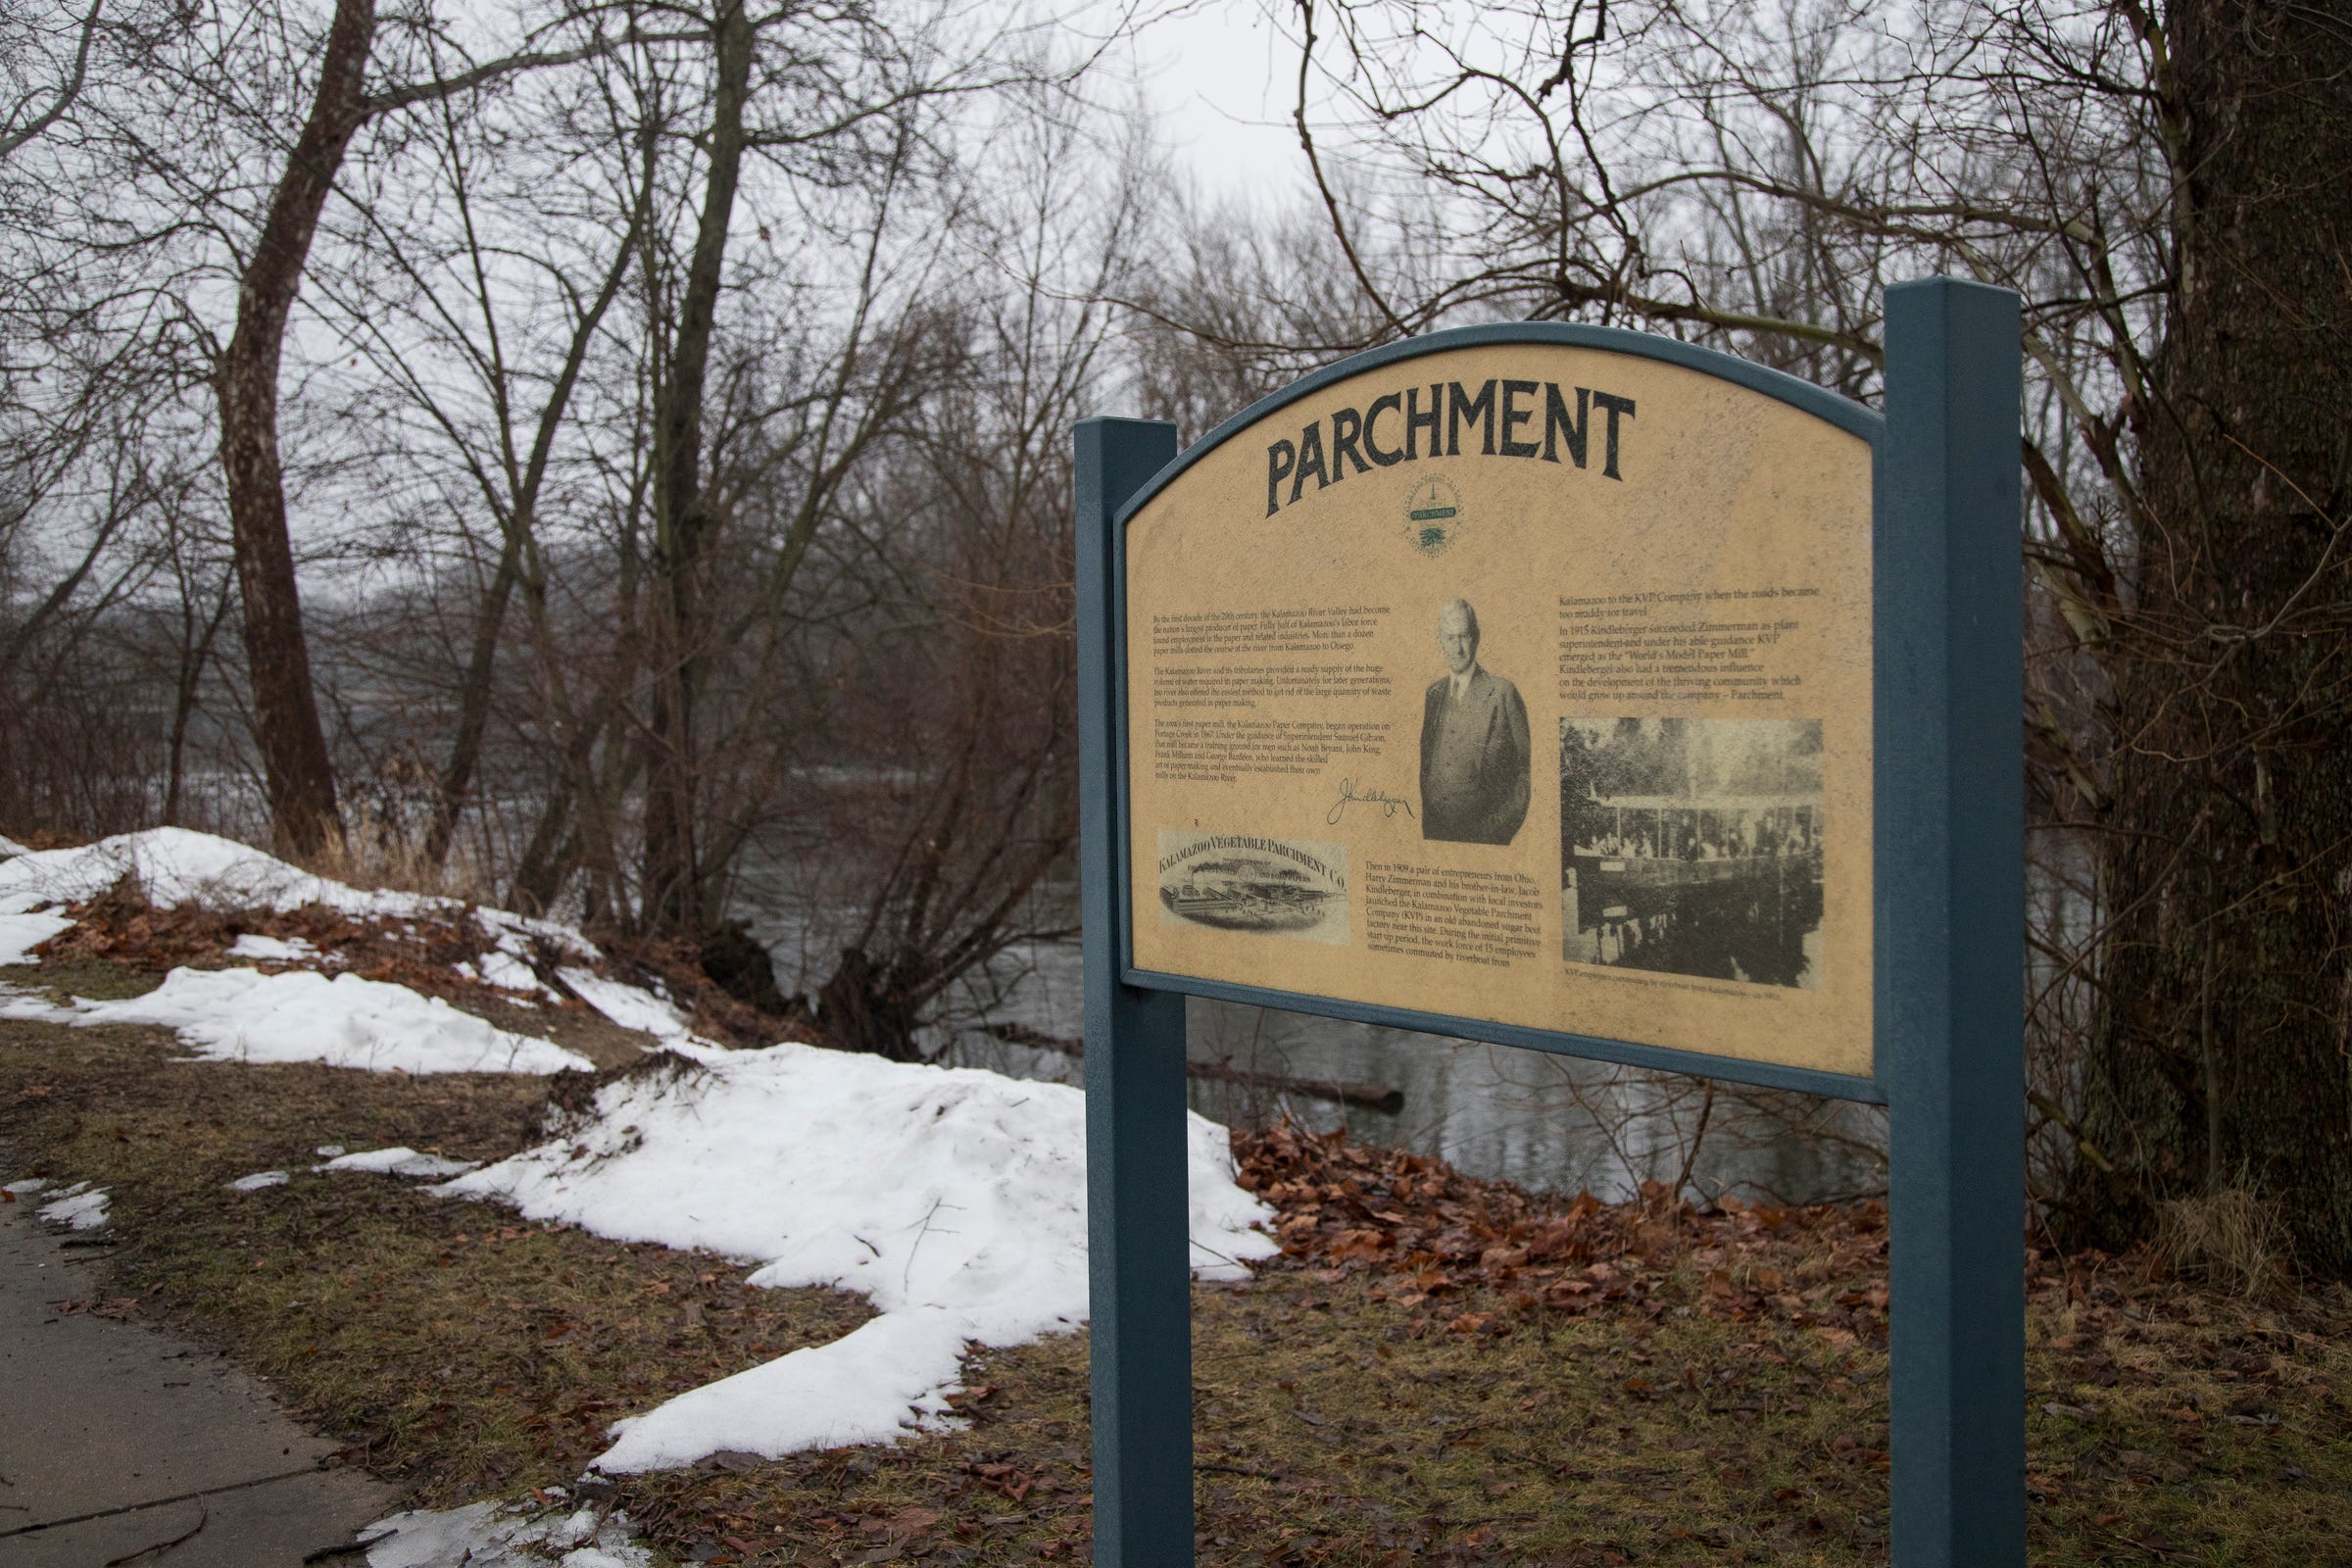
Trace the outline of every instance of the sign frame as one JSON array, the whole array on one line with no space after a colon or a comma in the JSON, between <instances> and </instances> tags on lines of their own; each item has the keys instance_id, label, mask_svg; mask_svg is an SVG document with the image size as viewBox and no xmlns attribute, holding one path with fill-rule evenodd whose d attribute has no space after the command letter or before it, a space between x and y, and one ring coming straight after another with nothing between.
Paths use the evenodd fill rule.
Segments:
<instances>
[{"instance_id":1,"label":"sign frame","mask_svg":"<svg viewBox=\"0 0 2352 1568\"><path fill-rule=\"evenodd\" d=\"M1885 416L1783 372L1672 339L1604 327L1528 321L1447 330L1380 347L1310 373L1229 419L1181 454L1165 421L1087 418L1075 429L1081 831L1097 1563L1117 1568L1183 1568L1193 1562L1189 1260L1185 1189L1185 997L1194 995L1880 1104L1889 1107L1891 1540L1898 1568L2024 1563L2023 597L2018 447L2022 402L2018 299L2011 291L1936 276L1886 290ZM1202 456L1271 414L1345 378L1449 349L1513 344L1563 345L1661 360L1775 398L1870 443L1872 470L1872 1073L1844 1074L1137 969L1133 957L1127 786L1126 528L1138 511Z\"/></svg>"},{"instance_id":2,"label":"sign frame","mask_svg":"<svg viewBox=\"0 0 2352 1568\"><path fill-rule=\"evenodd\" d=\"M1552 345L1616 353L1676 365L1779 400L1868 443L1875 478L1886 420L1872 410L1784 373L1677 340L1614 328L1552 322L1513 322L1446 330L1382 346L1312 372L1229 418L1170 462L1118 508L1112 523L1113 618L1109 630L1116 711L1109 738L1119 789L1118 821L1122 831L1133 821L1128 808L1127 531L1138 513L1201 458L1269 416L1352 376L1439 353L1494 345ZM1676 1050L1636 1042L1337 999L1139 968L1135 962L1132 922L1123 917L1120 927L1120 975L1125 984L1630 1065L1722 1078L1766 1087L1883 1104L1886 1094L1878 1078ZM1118 868L1121 910L1133 910L1132 862L1122 859ZM1873 625L1886 610L1873 574Z\"/></svg>"}]
</instances>

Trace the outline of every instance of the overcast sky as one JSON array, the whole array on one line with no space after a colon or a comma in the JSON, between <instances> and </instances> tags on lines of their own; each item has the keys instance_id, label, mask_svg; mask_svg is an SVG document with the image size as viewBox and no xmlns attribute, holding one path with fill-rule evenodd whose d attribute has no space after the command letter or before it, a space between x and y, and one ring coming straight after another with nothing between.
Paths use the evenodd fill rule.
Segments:
<instances>
[{"instance_id":1,"label":"overcast sky","mask_svg":"<svg viewBox=\"0 0 2352 1568\"><path fill-rule=\"evenodd\" d=\"M1200 0L1187 12L1151 23L1133 41L1134 64L1158 121L1161 138L1203 193L1226 194L1266 201L1302 194L1306 169L1290 118L1296 90L1297 56L1265 17L1259 0Z\"/></svg>"}]
</instances>

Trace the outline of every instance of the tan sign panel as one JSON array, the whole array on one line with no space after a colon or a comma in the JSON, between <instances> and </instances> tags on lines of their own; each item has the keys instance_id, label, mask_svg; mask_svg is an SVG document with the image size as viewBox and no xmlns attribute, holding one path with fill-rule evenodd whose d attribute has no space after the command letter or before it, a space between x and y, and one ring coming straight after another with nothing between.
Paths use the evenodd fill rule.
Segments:
<instances>
[{"instance_id":1,"label":"tan sign panel","mask_svg":"<svg viewBox=\"0 0 2352 1568\"><path fill-rule=\"evenodd\" d=\"M1521 343L1457 349L1376 368L1297 400L1204 455L1134 515L1125 539L1133 959L1140 969L1840 1073L1868 1076L1871 1061L1871 457L1868 442L1767 395L1669 363L1599 350Z\"/></svg>"}]
</instances>

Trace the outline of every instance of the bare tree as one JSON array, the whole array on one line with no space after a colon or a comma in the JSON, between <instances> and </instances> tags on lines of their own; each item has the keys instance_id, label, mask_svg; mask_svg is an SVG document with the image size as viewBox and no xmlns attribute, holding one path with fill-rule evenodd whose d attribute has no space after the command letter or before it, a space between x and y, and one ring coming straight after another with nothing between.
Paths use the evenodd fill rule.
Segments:
<instances>
[{"instance_id":1,"label":"bare tree","mask_svg":"<svg viewBox=\"0 0 2352 1568\"><path fill-rule=\"evenodd\" d=\"M408 206L350 203L338 244L375 259L322 278L326 318L373 369L358 402L378 441L368 460L430 475L405 505L404 557L433 592L409 610L466 621L448 662L429 669L389 651L443 619L363 635L404 684L448 690L455 720L425 840L429 858L444 854L493 719L540 759L537 808L514 862L513 897L538 905L584 869L593 909L651 934L699 939L724 912L735 861L771 823L799 739L822 706L799 702L803 624L838 621L847 607L805 569L830 564L842 487L960 356L954 330L922 300L937 255L911 240L937 214L939 108L995 68L936 56L867 13L758 17L748 62L724 30L746 15L723 7L688 38L640 30L558 88L529 87L435 135L433 176ZM510 597L519 608L528 684L500 697L495 676ZM504 172L504 152L522 144L564 172Z\"/></svg>"},{"instance_id":2,"label":"bare tree","mask_svg":"<svg viewBox=\"0 0 2352 1568\"><path fill-rule=\"evenodd\" d=\"M387 198L354 210L348 243L377 264L322 279L339 336L374 370L353 414L383 436L371 457L447 476L430 487L426 511L443 515L465 584L462 646L450 661L456 689L420 851L427 865L446 861L483 759L495 700L498 658L518 585L537 609L532 623L544 634L548 565L542 508L562 504L565 469L574 460L574 396L614 355L598 341L634 265L655 197L653 171L610 122L565 126L562 141L580 150L559 191L534 161L518 172L502 169L523 118L563 125L562 109L536 96L509 109L507 122L485 128L443 99L430 139L432 172L401 212ZM420 516L412 537L428 542L444 531ZM416 565L429 578L450 568L421 552ZM557 139L542 128L534 138L547 153Z\"/></svg>"},{"instance_id":3,"label":"bare tree","mask_svg":"<svg viewBox=\"0 0 2352 1568\"><path fill-rule=\"evenodd\" d=\"M910 317L876 339L874 314L891 213L933 150L928 139L941 101L1029 76L1021 63L992 64L987 42L944 56L924 30L895 30L887 17L862 5L757 15L737 0L723 0L710 15L711 68L694 239L673 293L662 302L662 337L651 385L652 420L649 670L641 916L649 930L692 935L711 923L731 851L702 842L707 788L703 709L712 654L728 642L707 601L725 511L710 489L706 410L733 218L748 160L820 186L858 182L877 196L861 248L860 280L824 416L804 432L809 480L766 572L769 605L789 592L830 492L913 388L906 373L919 359L922 333ZM848 396L855 381L872 375L871 392L855 417Z\"/></svg>"},{"instance_id":4,"label":"bare tree","mask_svg":"<svg viewBox=\"0 0 2352 1568\"><path fill-rule=\"evenodd\" d=\"M1152 175L1132 147L1120 168L1089 169L1077 129L1042 115L1030 118L996 155L1008 194L961 215L959 244L986 269L960 286L970 353L954 385L928 401L906 437L893 445L859 498L885 553L906 574L900 627L857 650L836 730L856 770L834 821L845 854L834 866L834 957L817 993L818 1015L829 1036L902 1059L921 1054L916 1026L939 1018L952 984L1009 951L1071 934L1068 889L1050 886L1077 832L1068 431L1112 382L1120 316L1107 301L1132 286Z\"/></svg>"},{"instance_id":5,"label":"bare tree","mask_svg":"<svg viewBox=\"0 0 2352 1568\"><path fill-rule=\"evenodd\" d=\"M0 13L0 68L7 79L7 101L0 109L0 163L62 122L79 97L89 78L93 48L98 43L105 0L93 0L78 21L57 25L57 21L10 12Z\"/></svg>"},{"instance_id":6,"label":"bare tree","mask_svg":"<svg viewBox=\"0 0 2352 1568\"><path fill-rule=\"evenodd\" d=\"M524 70L576 62L612 46L603 36L567 49L522 51L462 70L369 87L368 77L376 43L377 0L336 0L329 24L318 44L311 104L246 252L238 280L236 321L213 375L220 411L221 455L243 604L242 627L275 831L281 843L299 852L316 852L339 831L332 763L318 717L288 528L278 433L279 371L288 324L319 220L353 136L371 120L472 91Z\"/></svg>"}]
</instances>

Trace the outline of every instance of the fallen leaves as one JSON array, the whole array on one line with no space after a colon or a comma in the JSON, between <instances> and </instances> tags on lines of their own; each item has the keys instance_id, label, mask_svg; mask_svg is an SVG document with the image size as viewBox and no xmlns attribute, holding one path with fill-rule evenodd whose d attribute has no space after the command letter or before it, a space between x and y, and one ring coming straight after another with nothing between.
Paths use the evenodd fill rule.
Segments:
<instances>
[{"instance_id":1,"label":"fallen leaves","mask_svg":"<svg viewBox=\"0 0 2352 1568\"><path fill-rule=\"evenodd\" d=\"M963 1467L981 1488L998 1493L1016 1504L1021 1503L1040 1483L1039 1477L1022 1471L1010 1464L992 1462L970 1462Z\"/></svg>"},{"instance_id":2,"label":"fallen leaves","mask_svg":"<svg viewBox=\"0 0 2352 1568\"><path fill-rule=\"evenodd\" d=\"M1640 1201L1607 1205L1588 1192L1566 1199L1466 1175L1437 1158L1354 1144L1342 1130L1320 1135L1288 1120L1266 1131L1234 1137L1241 1182L1277 1207L1276 1234L1291 1257L1334 1271L1387 1276L1377 1294L1409 1309L1479 1290L1493 1298L1428 1325L1453 1335L1501 1337L1519 1321L1613 1310L1654 1316L1684 1304L1725 1321L1747 1322L1767 1313L1814 1330L1836 1351L1885 1345L1886 1308L1884 1204L1744 1207L1733 1199L1703 1213L1650 1183ZM1701 1264L1697 1293L1668 1278L1685 1259Z\"/></svg>"}]
</instances>

